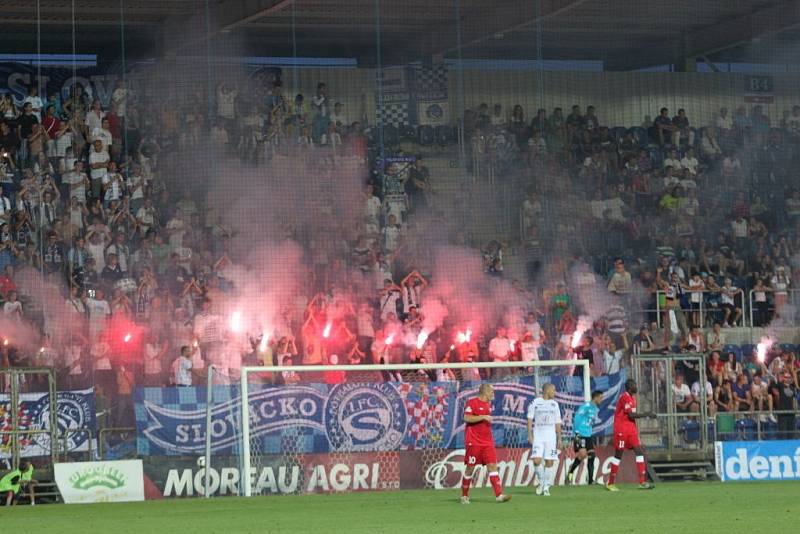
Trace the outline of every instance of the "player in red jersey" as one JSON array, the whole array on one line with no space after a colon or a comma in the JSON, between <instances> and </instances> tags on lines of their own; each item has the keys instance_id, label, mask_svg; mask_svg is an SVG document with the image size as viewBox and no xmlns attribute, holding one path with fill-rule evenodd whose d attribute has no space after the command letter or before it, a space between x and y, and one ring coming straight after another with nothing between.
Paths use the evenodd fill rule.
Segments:
<instances>
[{"instance_id":1,"label":"player in red jersey","mask_svg":"<svg viewBox=\"0 0 800 534\"><path fill-rule=\"evenodd\" d=\"M610 491L618 491L615 481L623 454L626 449L633 449L636 456L636 461L640 484L639 489L653 489L653 485L646 481L646 470L644 452L641 446L635 419L655 417L653 413L636 413L636 400L634 396L639 390L634 379L628 379L625 384L625 392L619 397L615 411L613 432L614 432L613 444L615 448L615 454L611 461L611 469L606 488Z\"/></svg>"},{"instance_id":2,"label":"player in red jersey","mask_svg":"<svg viewBox=\"0 0 800 534\"><path fill-rule=\"evenodd\" d=\"M467 402L464 412L465 430L465 462L466 466L461 485L462 489L461 504L470 504L469 492L475 465L485 465L489 474L489 478L495 494L497 502L507 502L512 498L508 495L503 494L498 471L495 445L491 428L492 420L491 411L492 407L491 402L494 398L494 391L492 386L488 384L482 384L479 389L479 394Z\"/></svg>"}]
</instances>

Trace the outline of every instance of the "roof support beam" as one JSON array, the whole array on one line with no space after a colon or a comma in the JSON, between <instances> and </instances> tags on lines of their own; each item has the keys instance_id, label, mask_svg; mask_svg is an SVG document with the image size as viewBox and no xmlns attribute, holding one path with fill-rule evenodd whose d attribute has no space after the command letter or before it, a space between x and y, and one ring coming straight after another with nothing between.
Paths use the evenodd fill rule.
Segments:
<instances>
[{"instance_id":1,"label":"roof support beam","mask_svg":"<svg viewBox=\"0 0 800 534\"><path fill-rule=\"evenodd\" d=\"M730 18L713 25L697 29L677 37L672 47L665 47L663 40L652 48L641 46L622 55L623 59L610 61L606 65L607 70L635 70L665 63L671 63L688 58L705 56L748 44L754 39L770 36L800 26L800 3L795 0L785 0L777 4L743 15Z\"/></svg>"},{"instance_id":2,"label":"roof support beam","mask_svg":"<svg viewBox=\"0 0 800 534\"><path fill-rule=\"evenodd\" d=\"M226 0L221 2L208 4L210 12L202 10L189 17L170 17L165 21L164 40L165 44L164 49L166 55L176 54L178 51L195 46L221 33L225 33L278 12L292 5L296 0Z\"/></svg>"},{"instance_id":3,"label":"roof support beam","mask_svg":"<svg viewBox=\"0 0 800 534\"><path fill-rule=\"evenodd\" d=\"M485 23L478 32L463 31L461 48L463 50L492 38L495 34L503 34L521 30L549 19L563 14L592 0L541 0L539 12L532 17L521 21L515 20L515 13L519 12L519 9L511 11L508 17L498 17L494 20L490 19L481 19ZM458 50L458 46L451 46L438 53L445 55ZM526 1L522 5L529 6L525 8L530 10L531 2ZM493 10L497 12L497 7L489 3ZM464 18L468 18L473 14L465 13ZM470 35L470 33L477 33L477 35Z\"/></svg>"}]
</instances>

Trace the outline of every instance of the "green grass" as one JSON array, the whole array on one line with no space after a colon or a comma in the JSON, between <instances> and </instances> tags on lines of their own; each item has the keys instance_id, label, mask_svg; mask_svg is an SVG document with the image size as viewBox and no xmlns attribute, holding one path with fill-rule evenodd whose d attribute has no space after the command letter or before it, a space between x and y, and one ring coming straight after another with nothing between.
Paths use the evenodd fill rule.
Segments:
<instances>
[{"instance_id":1,"label":"green grass","mask_svg":"<svg viewBox=\"0 0 800 534\"><path fill-rule=\"evenodd\" d=\"M463 506L458 503L459 492L431 490L275 497L194 499L169 499L158 501L88 505L57 505L0 507L0 532L101 533L171 534L250 533L340 533L467 534L487 532L512 533L681 532L761 532L766 525L771 532L791 532L796 528L798 484L789 482L755 483L663 483L653 491L641 491L632 486L621 485L622 491L613 494L600 487L555 487L550 498L534 496L532 489L516 489L512 502L496 504L490 489L472 489L472 505Z\"/></svg>"}]
</instances>

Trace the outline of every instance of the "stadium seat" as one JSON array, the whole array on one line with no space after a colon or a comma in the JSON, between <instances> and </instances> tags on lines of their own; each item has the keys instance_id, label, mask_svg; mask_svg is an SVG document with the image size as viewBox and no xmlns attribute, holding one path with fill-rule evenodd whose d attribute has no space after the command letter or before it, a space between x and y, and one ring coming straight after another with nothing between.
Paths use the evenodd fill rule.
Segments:
<instances>
[{"instance_id":1,"label":"stadium seat","mask_svg":"<svg viewBox=\"0 0 800 534\"><path fill-rule=\"evenodd\" d=\"M761 427L762 434L761 439L769 440L773 440L778 438L778 427L777 423L769 420L765 420L767 421L760 423Z\"/></svg>"},{"instance_id":2,"label":"stadium seat","mask_svg":"<svg viewBox=\"0 0 800 534\"><path fill-rule=\"evenodd\" d=\"M748 418L736 420L736 439L739 441L753 441L757 439L757 422Z\"/></svg>"},{"instance_id":3,"label":"stadium seat","mask_svg":"<svg viewBox=\"0 0 800 534\"><path fill-rule=\"evenodd\" d=\"M780 346L781 350L787 351L796 352L796 345L788 343L782 343L778 346Z\"/></svg>"},{"instance_id":4,"label":"stadium seat","mask_svg":"<svg viewBox=\"0 0 800 534\"><path fill-rule=\"evenodd\" d=\"M680 427L680 431L683 435L684 439L687 443L697 443L700 439L700 426L699 422L692 420L686 420L681 423Z\"/></svg>"},{"instance_id":5,"label":"stadium seat","mask_svg":"<svg viewBox=\"0 0 800 534\"><path fill-rule=\"evenodd\" d=\"M741 355L742 353L742 360L744 361L748 360L753 351L756 349L756 345L748 344L742 344L744 345L740 345Z\"/></svg>"},{"instance_id":6,"label":"stadium seat","mask_svg":"<svg viewBox=\"0 0 800 534\"><path fill-rule=\"evenodd\" d=\"M416 128L412 125L404 125L400 127L400 135L403 140L416 140Z\"/></svg>"},{"instance_id":7,"label":"stadium seat","mask_svg":"<svg viewBox=\"0 0 800 534\"><path fill-rule=\"evenodd\" d=\"M443 146L456 139L452 128L444 125L440 125L435 128L435 136L436 142Z\"/></svg>"},{"instance_id":8,"label":"stadium seat","mask_svg":"<svg viewBox=\"0 0 800 534\"><path fill-rule=\"evenodd\" d=\"M394 146L400 143L400 134L397 127L392 125L388 125L383 127L384 144L388 146Z\"/></svg>"},{"instance_id":9,"label":"stadium seat","mask_svg":"<svg viewBox=\"0 0 800 534\"><path fill-rule=\"evenodd\" d=\"M638 143L640 147L645 147L648 143L648 139L647 132L644 128L640 127L635 127L630 129Z\"/></svg>"},{"instance_id":10,"label":"stadium seat","mask_svg":"<svg viewBox=\"0 0 800 534\"><path fill-rule=\"evenodd\" d=\"M610 129L610 134L612 138L615 142L619 143L624 137L628 130L626 127L617 126Z\"/></svg>"},{"instance_id":11,"label":"stadium seat","mask_svg":"<svg viewBox=\"0 0 800 534\"><path fill-rule=\"evenodd\" d=\"M424 146L428 146L432 145L435 141L435 133L434 128L428 125L424 125L419 127L417 131L419 144Z\"/></svg>"},{"instance_id":12,"label":"stadium seat","mask_svg":"<svg viewBox=\"0 0 800 534\"><path fill-rule=\"evenodd\" d=\"M729 440L734 439L735 425L735 421L732 415L725 413L718 413L716 416L716 438L720 440Z\"/></svg>"}]
</instances>

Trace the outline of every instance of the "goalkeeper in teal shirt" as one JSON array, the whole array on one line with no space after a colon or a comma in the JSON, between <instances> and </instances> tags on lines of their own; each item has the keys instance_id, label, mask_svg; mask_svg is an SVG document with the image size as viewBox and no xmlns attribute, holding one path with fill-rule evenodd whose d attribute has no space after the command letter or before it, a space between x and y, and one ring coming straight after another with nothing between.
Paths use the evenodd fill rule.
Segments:
<instances>
[{"instance_id":1,"label":"goalkeeper in teal shirt","mask_svg":"<svg viewBox=\"0 0 800 534\"><path fill-rule=\"evenodd\" d=\"M573 448L575 453L575 457L567 475L567 482L574 485L574 473L584 459L588 459L587 465L588 469L588 484L594 484L594 469L596 456L594 449L593 426L599 412L599 407L602 401L603 393L599 391L594 391L591 395L591 401L581 405L573 417L573 427L575 435L573 442Z\"/></svg>"}]
</instances>

